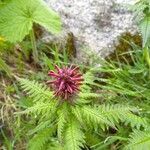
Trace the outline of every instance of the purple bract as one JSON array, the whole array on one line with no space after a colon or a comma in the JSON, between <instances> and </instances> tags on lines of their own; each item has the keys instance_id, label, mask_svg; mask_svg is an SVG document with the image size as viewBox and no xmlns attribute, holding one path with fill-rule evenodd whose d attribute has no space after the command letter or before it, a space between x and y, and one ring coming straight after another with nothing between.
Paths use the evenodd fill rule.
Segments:
<instances>
[{"instance_id":1,"label":"purple bract","mask_svg":"<svg viewBox=\"0 0 150 150\"><path fill-rule=\"evenodd\" d=\"M79 67L75 67L73 66L60 68L57 66L55 66L56 70L56 72L52 71L49 71L48 75L54 78L56 80L52 81L48 81L47 83L52 85L53 88L55 92L54 91L54 95L60 97L64 100L70 100L68 99L75 95L80 91L80 86L82 85L83 79L82 75L79 71Z\"/></svg>"}]
</instances>

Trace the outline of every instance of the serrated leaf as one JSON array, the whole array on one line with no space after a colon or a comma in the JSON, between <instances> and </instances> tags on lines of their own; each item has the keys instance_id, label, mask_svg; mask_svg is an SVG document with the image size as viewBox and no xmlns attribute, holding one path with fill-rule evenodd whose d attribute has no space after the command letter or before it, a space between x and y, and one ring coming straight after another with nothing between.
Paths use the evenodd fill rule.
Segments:
<instances>
[{"instance_id":1,"label":"serrated leaf","mask_svg":"<svg viewBox=\"0 0 150 150\"><path fill-rule=\"evenodd\" d=\"M129 142L130 141L129 145L128 145L124 148L127 150L149 150L150 148L150 132L148 131L142 131L134 130L134 131L130 136Z\"/></svg>"},{"instance_id":2,"label":"serrated leaf","mask_svg":"<svg viewBox=\"0 0 150 150\"><path fill-rule=\"evenodd\" d=\"M65 146L64 146L65 148L63 149L68 150L80 150L81 148L82 146L83 148L83 143L85 143L84 138L85 138L84 135L83 131L81 130L80 126L77 121L76 121L73 119L71 119L69 123L67 130L66 128L65 139Z\"/></svg>"},{"instance_id":3,"label":"serrated leaf","mask_svg":"<svg viewBox=\"0 0 150 150\"><path fill-rule=\"evenodd\" d=\"M53 128L49 128L45 129L36 134L29 142L28 147L29 150L38 150L36 149L40 150L43 150L43 148L46 143L47 141L48 143L48 141L51 137L53 132Z\"/></svg>"},{"instance_id":4,"label":"serrated leaf","mask_svg":"<svg viewBox=\"0 0 150 150\"><path fill-rule=\"evenodd\" d=\"M62 107L58 112L58 116L57 129L58 138L61 143L63 138L63 133L65 125L67 121L66 117L67 115L67 109L66 104L63 104Z\"/></svg>"},{"instance_id":5,"label":"serrated leaf","mask_svg":"<svg viewBox=\"0 0 150 150\"><path fill-rule=\"evenodd\" d=\"M19 78L21 79L18 79L23 90L26 91L30 98L31 97L35 103L40 101L41 102L50 101L51 98L52 100L53 94L51 91L50 92L47 86L43 84L41 84L35 81L31 81L27 79Z\"/></svg>"},{"instance_id":6,"label":"serrated leaf","mask_svg":"<svg viewBox=\"0 0 150 150\"><path fill-rule=\"evenodd\" d=\"M22 41L24 37L28 34L30 33L28 32L32 29L33 23L37 23L41 25L47 29L49 31L53 33L58 33L61 29L61 24L59 16L53 11L41 0L13 0L8 3L8 4L1 8L0 13L0 35L4 36L5 38L11 42L16 43L14 42Z\"/></svg>"}]
</instances>

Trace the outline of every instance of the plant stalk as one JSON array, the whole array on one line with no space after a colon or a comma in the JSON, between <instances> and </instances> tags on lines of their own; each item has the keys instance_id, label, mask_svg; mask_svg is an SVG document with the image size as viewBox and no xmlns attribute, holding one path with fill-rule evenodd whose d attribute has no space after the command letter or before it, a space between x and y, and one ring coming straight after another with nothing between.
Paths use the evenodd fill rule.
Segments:
<instances>
[{"instance_id":1,"label":"plant stalk","mask_svg":"<svg viewBox=\"0 0 150 150\"><path fill-rule=\"evenodd\" d=\"M30 32L30 36L32 47L33 58L35 63L38 63L38 53L36 44L36 40L33 28L32 29Z\"/></svg>"}]
</instances>

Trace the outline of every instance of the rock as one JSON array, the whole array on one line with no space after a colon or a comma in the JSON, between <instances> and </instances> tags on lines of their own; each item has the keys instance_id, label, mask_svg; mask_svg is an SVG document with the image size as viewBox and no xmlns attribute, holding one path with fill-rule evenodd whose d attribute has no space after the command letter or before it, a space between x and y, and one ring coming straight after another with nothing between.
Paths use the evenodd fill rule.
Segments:
<instances>
[{"instance_id":1,"label":"rock","mask_svg":"<svg viewBox=\"0 0 150 150\"><path fill-rule=\"evenodd\" d=\"M62 19L64 29L71 31L74 35L76 40L77 56L78 58L82 59L83 56L84 58L84 54L82 54L82 48L85 47L102 57L105 57L114 50L114 43L118 42L117 41L117 37L122 33L127 32L136 32L138 28L134 24L132 20L133 20L133 16L131 12L126 8L123 7L123 5L128 4L134 4L134 0L68 0L45 0L49 6L59 13Z\"/></svg>"}]
</instances>

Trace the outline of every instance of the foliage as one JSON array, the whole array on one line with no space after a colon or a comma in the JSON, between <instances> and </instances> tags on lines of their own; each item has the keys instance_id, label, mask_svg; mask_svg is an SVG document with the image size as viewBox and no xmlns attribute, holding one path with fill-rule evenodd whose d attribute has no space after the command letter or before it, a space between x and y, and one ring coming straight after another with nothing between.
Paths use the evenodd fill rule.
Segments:
<instances>
[{"instance_id":1,"label":"foliage","mask_svg":"<svg viewBox=\"0 0 150 150\"><path fill-rule=\"evenodd\" d=\"M43 0L10 0L12 1L6 3L0 10L0 35L6 39L7 40L13 43L20 42L30 33L31 43L32 44L33 56L35 63L37 63L39 58L38 57L38 53L36 45L36 41L33 29L33 24L35 23L40 25L44 27L49 31L53 33L58 33L61 29L61 24L60 17L43 2Z\"/></svg>"},{"instance_id":2,"label":"foliage","mask_svg":"<svg viewBox=\"0 0 150 150\"><path fill-rule=\"evenodd\" d=\"M133 113L136 109L134 107L115 105L114 106L108 105L99 105L92 104L91 94L89 97L89 93L84 90L87 85L82 87L82 91L81 92L76 100L74 100L74 104L66 103L68 102L60 103L45 86L34 81L30 81L26 79L19 79L19 80L24 91L31 97L34 102L34 105L19 113L24 114L29 114L35 116L38 120L38 124L36 128L31 132L36 134L36 136L39 137L42 130L51 129L50 127L53 126L57 132L57 136L60 143L66 150L78 150L84 147L85 139L84 130L86 131L89 127L95 131L100 128L104 130L108 129L109 127L116 128L119 124L121 122L129 123L134 128L146 127L146 120L142 119ZM41 139L41 143L37 143L31 142L34 148L30 148L31 150L37 148L36 146L40 144L40 147L44 147L45 141L49 141L49 133L47 138ZM87 96L80 98L80 95L82 93ZM89 80L88 76L87 80ZM30 141L34 140L34 138ZM86 82L86 78L85 81Z\"/></svg>"},{"instance_id":3,"label":"foliage","mask_svg":"<svg viewBox=\"0 0 150 150\"><path fill-rule=\"evenodd\" d=\"M4 37L8 40L12 42L15 42L22 41L24 37L28 34L30 33L28 32L32 29L33 23L36 23L41 25L47 29L49 31L53 33L57 33L60 31L61 27L60 19L58 15L53 11L49 8L47 6L42 0L12 0L0 10L0 35Z\"/></svg>"},{"instance_id":4,"label":"foliage","mask_svg":"<svg viewBox=\"0 0 150 150\"><path fill-rule=\"evenodd\" d=\"M145 104L149 104L149 88L148 88L150 83L149 82L149 76L150 78L149 70L149 66L146 60L145 61L145 56L143 55L144 49L142 52L141 48L135 47L133 47L133 50L128 52L127 54L122 54L122 56L127 57L123 55L130 55L131 59L130 63L127 59L125 59L125 63L120 62L120 59L118 62L112 61L110 62L112 63L104 63L104 66L98 70L106 74L106 76L100 80L107 84L103 84L102 87L107 90L112 90L110 91L117 92L115 93L126 97L127 101L125 101L129 103L133 102L139 106L141 101L142 104L143 102L143 101L147 103ZM136 48L136 52L135 50Z\"/></svg>"},{"instance_id":5,"label":"foliage","mask_svg":"<svg viewBox=\"0 0 150 150\"><path fill-rule=\"evenodd\" d=\"M9 67L4 61L4 59L3 61L0 57L0 70L2 70L6 72L9 76L11 75L11 71Z\"/></svg>"},{"instance_id":6,"label":"foliage","mask_svg":"<svg viewBox=\"0 0 150 150\"><path fill-rule=\"evenodd\" d=\"M138 20L139 29L142 35L143 41L143 47L148 46L149 44L150 36L149 32L150 34L149 30L150 32L150 4L149 0L140 0L132 7L134 8L132 8L134 12L136 17L138 17L137 22Z\"/></svg>"},{"instance_id":7,"label":"foliage","mask_svg":"<svg viewBox=\"0 0 150 150\"><path fill-rule=\"evenodd\" d=\"M141 38L132 35L128 33L120 40L124 46L120 45L116 48L120 50L117 54L117 61L112 60L104 61L96 54L91 53L90 50L85 49L84 56L91 58L87 63L86 66L82 64L77 60L78 65L82 68L84 80L84 84L81 86L81 90L74 98L71 102L61 102L56 98L48 85L41 83L48 80L47 74L48 70L53 70L55 65L61 66L68 65L70 60L67 56L67 52L63 49L63 54L58 51L57 47L52 48L47 45L43 45L40 40L38 44L44 47L38 60L39 65L35 66L31 64L30 55L27 51L31 50L31 48L36 49L36 39L33 30L33 25L38 24L42 26L52 33L58 33L61 29L60 17L50 9L46 5L42 0L0 0L0 51L3 57L3 51L7 56L2 60L0 57L0 69L4 70L8 75L12 74L14 76L10 79L1 72L0 77L2 79L0 93L0 98L1 114L0 112L1 125L0 140L2 140L2 149L14 149L18 150L22 149L37 150L71 150L90 149L94 150L109 149L118 149L148 150L150 146L150 132L148 127L150 124L149 112L150 104L150 80L150 55L149 51L150 27L150 0L140 0L132 7L143 39L143 43L141 47ZM16 48L12 48L7 45L7 40L13 43L19 42L23 40L25 36L30 33L32 41L32 48L27 38ZM23 90L16 84L14 78L18 79ZM17 66L23 64L21 73ZM6 58L10 58L14 61L9 62ZM24 60L24 57L28 57L28 61ZM10 70L6 63L11 65ZM38 49L42 49L40 46ZM123 53L121 54L123 48Z\"/></svg>"},{"instance_id":8,"label":"foliage","mask_svg":"<svg viewBox=\"0 0 150 150\"><path fill-rule=\"evenodd\" d=\"M149 150L150 146L150 131L143 131L135 130L130 136L129 142L131 143L125 147L127 148L125 149L134 150L143 150L141 149L145 150Z\"/></svg>"},{"instance_id":9,"label":"foliage","mask_svg":"<svg viewBox=\"0 0 150 150\"><path fill-rule=\"evenodd\" d=\"M132 133L131 134L129 139L128 140L129 144L124 148L127 149L135 149L133 150L149 149L149 132L148 128L150 119L149 116L149 109L150 105L149 100L150 95L149 94L150 90L149 92L150 81L149 83L150 75L150 67L149 46L149 22L146 10L144 9L148 9L149 4L146 4L146 7L142 8L142 12L140 12L139 6L145 5L144 1L140 1L140 2L136 4L135 9L136 7L139 12L137 13L143 13L143 18L141 17L139 28L141 29L143 41L143 48L140 47L133 44L131 44L131 49L126 53L120 54L121 56L124 60L119 59L120 56L117 56L118 60L119 61L115 61L111 60L108 63L107 61L103 62L103 66L97 70L104 74L101 79L98 80L101 84L102 89L105 90L109 91L109 93L112 98L110 99L111 103L116 103L120 102L123 104L134 104L135 106L139 106L142 110L142 112L138 114L140 115L148 121L147 126L144 131L140 128ZM128 137L128 135L124 134L125 142L122 142L126 144L126 137ZM122 137L119 136L119 139L122 140ZM111 96L113 94L115 94L115 96Z\"/></svg>"},{"instance_id":10,"label":"foliage","mask_svg":"<svg viewBox=\"0 0 150 150\"><path fill-rule=\"evenodd\" d=\"M11 77L11 73L12 73L10 68L1 57L0 60L0 71L5 71L9 77L10 75ZM0 57L4 56L3 55L3 53L8 46L10 48L9 44L6 42L4 38L0 37Z\"/></svg>"}]
</instances>

